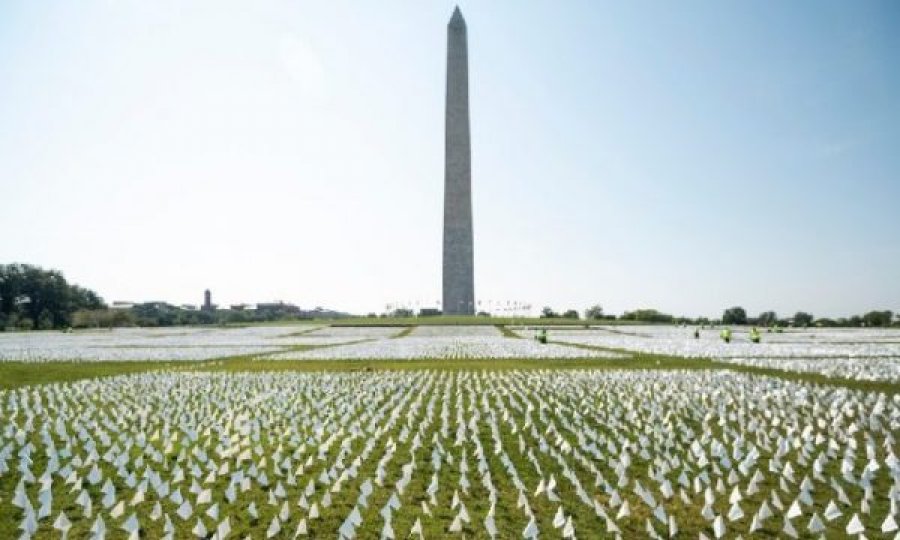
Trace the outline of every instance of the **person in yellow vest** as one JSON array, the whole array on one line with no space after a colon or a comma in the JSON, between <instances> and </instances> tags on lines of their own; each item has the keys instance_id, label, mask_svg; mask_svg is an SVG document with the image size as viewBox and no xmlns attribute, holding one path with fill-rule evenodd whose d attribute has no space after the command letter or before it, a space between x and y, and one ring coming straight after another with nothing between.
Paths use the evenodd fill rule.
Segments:
<instances>
[{"instance_id":1,"label":"person in yellow vest","mask_svg":"<svg viewBox=\"0 0 900 540\"><path fill-rule=\"evenodd\" d=\"M755 327L752 327L749 334L750 340L754 343L759 343L761 338L761 335L758 329L754 326Z\"/></svg>"},{"instance_id":2,"label":"person in yellow vest","mask_svg":"<svg viewBox=\"0 0 900 540\"><path fill-rule=\"evenodd\" d=\"M730 343L732 335L731 329L726 327L721 330L720 335L721 339L727 343Z\"/></svg>"}]
</instances>

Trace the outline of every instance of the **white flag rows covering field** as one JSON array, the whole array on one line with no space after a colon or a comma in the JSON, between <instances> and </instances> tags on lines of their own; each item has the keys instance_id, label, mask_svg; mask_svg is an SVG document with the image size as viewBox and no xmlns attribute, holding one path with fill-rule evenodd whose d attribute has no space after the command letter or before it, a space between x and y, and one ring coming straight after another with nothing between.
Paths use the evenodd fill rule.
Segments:
<instances>
[{"instance_id":1,"label":"white flag rows covering field","mask_svg":"<svg viewBox=\"0 0 900 540\"><path fill-rule=\"evenodd\" d=\"M779 333L763 331L760 344L751 342L748 335L749 327L732 327L734 337L729 344L719 338L720 328L706 328L701 330L698 340L694 338L695 327L683 327L671 325L645 325L641 326L593 326L588 329L567 327L555 328L550 331L551 340L558 342L595 346L633 351L694 358L706 358L739 364L797 372L811 372L833 377L861 380L878 380L900 382L900 329L786 329Z\"/></svg>"},{"instance_id":2,"label":"white flag rows covering field","mask_svg":"<svg viewBox=\"0 0 900 540\"><path fill-rule=\"evenodd\" d=\"M155 373L0 391L0 538L447 538L752 537L894 537L897 533L900 464L896 456L900 411L898 397L719 371L522 371L498 372L436 372L227 374Z\"/></svg>"},{"instance_id":3,"label":"white flag rows covering field","mask_svg":"<svg viewBox=\"0 0 900 540\"><path fill-rule=\"evenodd\" d=\"M751 342L748 336L749 327L730 327L733 333L731 343L725 343L720 337L721 327L700 329L699 339L693 338L697 327L669 325L622 326L563 327L555 328L550 331L551 339L659 354L692 357L715 358L742 357L776 357L780 358L797 357L900 357L900 329L894 328L880 329L785 329L780 333L762 331L760 344Z\"/></svg>"},{"instance_id":4,"label":"white flag rows covering field","mask_svg":"<svg viewBox=\"0 0 900 540\"><path fill-rule=\"evenodd\" d=\"M375 359L481 359L544 358L549 359L572 358L629 358L630 354L610 351L554 344L542 344L532 339L516 339L499 336L486 336L472 335L416 337L411 335L400 339L384 339L367 341L337 346L272 354L265 358L273 360L327 360L350 359L358 360Z\"/></svg>"},{"instance_id":5,"label":"white flag rows covering field","mask_svg":"<svg viewBox=\"0 0 900 540\"><path fill-rule=\"evenodd\" d=\"M320 348L267 355L269 360L396 359L497 359L530 358L627 358L631 355L615 352L552 344L543 345L532 339L516 339L504 337L498 328L492 325L473 326L467 325L422 325L411 329L410 334L396 340L397 327L392 329L396 334L387 338L358 340L352 343ZM308 334L312 337L326 332L340 335L353 329L345 327L335 327L318 331Z\"/></svg>"},{"instance_id":6,"label":"white flag rows covering field","mask_svg":"<svg viewBox=\"0 0 900 540\"><path fill-rule=\"evenodd\" d=\"M405 336L406 327L320 327L312 325L233 328L181 328L101 330L69 332L0 333L0 361L40 362L66 360L85 361L136 361L207 360L232 356L265 355L265 359L341 359L414 358L449 359L462 358L623 358L628 356L619 353L556 345L541 345L530 339L512 339L504 337L495 326L439 326L414 328L411 336ZM296 350L310 347L318 347L311 350Z\"/></svg>"},{"instance_id":7,"label":"white flag rows covering field","mask_svg":"<svg viewBox=\"0 0 900 540\"><path fill-rule=\"evenodd\" d=\"M56 332L0 333L0 361L44 362L58 360L93 361L125 361L208 360L237 356L258 356L265 359L428 359L585 358L629 358L629 353L611 352L610 349L709 359L739 364L797 372L811 372L831 377L900 382L900 329L788 329L781 333L763 333L762 343L751 343L744 328L735 328L733 342L726 344L718 338L719 329L702 329L699 339L694 339L694 328L673 326L568 326L549 329L550 345L540 345L533 340L534 329L514 328L523 339L505 338L495 326L417 326L409 333L405 327L332 327L308 324L283 326L235 328L172 328L99 330L68 333Z\"/></svg>"},{"instance_id":8,"label":"white flag rows covering field","mask_svg":"<svg viewBox=\"0 0 900 540\"><path fill-rule=\"evenodd\" d=\"M330 328L317 325L298 324L285 326L263 326L226 328L214 327L122 328L113 329L79 330L71 333L51 331L43 332L0 332L0 361L19 361L38 362L62 360L96 361L185 360L205 360L228 356L268 353L286 350L295 345L323 346L348 343L368 339L386 338L398 334L399 328Z\"/></svg>"}]
</instances>

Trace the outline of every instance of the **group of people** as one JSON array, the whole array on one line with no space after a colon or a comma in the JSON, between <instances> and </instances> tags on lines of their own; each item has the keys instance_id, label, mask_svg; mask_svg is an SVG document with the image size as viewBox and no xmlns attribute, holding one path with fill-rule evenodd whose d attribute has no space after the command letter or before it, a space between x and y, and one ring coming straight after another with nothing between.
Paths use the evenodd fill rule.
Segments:
<instances>
[{"instance_id":1,"label":"group of people","mask_svg":"<svg viewBox=\"0 0 900 540\"><path fill-rule=\"evenodd\" d=\"M761 339L761 334L759 330L756 326L752 326L749 332L749 338L752 343L760 343ZM726 343L730 343L732 339L732 333L731 329L724 326L720 332L720 338ZM542 328L535 334L535 340L543 344L547 344L547 332L546 328ZM700 339L700 329L699 327L694 330L694 339Z\"/></svg>"},{"instance_id":2,"label":"group of people","mask_svg":"<svg viewBox=\"0 0 900 540\"><path fill-rule=\"evenodd\" d=\"M749 338L752 343L760 343L761 339L761 334L757 327L753 326L749 332ZM730 343L732 339L732 332L730 328L724 327L720 332L720 338L726 343ZM694 334L694 339L700 339L700 329L696 328Z\"/></svg>"}]
</instances>

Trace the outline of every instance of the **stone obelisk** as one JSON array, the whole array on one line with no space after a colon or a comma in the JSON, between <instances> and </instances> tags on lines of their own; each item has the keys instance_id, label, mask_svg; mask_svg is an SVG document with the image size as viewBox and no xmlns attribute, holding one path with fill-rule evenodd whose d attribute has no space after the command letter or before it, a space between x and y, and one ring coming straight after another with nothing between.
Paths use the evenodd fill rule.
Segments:
<instances>
[{"instance_id":1,"label":"stone obelisk","mask_svg":"<svg viewBox=\"0 0 900 540\"><path fill-rule=\"evenodd\" d=\"M475 314L474 287L473 240L471 189L471 171L466 24L457 6L448 24L447 35L447 64L445 130L445 174L443 252L443 313L447 315Z\"/></svg>"}]
</instances>

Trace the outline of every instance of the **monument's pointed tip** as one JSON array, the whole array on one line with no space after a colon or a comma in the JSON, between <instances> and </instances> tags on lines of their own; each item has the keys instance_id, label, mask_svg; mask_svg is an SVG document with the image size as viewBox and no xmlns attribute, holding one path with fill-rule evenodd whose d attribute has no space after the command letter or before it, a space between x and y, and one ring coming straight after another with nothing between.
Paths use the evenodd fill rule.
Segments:
<instances>
[{"instance_id":1,"label":"monument's pointed tip","mask_svg":"<svg viewBox=\"0 0 900 540\"><path fill-rule=\"evenodd\" d=\"M450 25L464 25L465 23L464 19L458 5L456 5L450 20Z\"/></svg>"}]
</instances>

